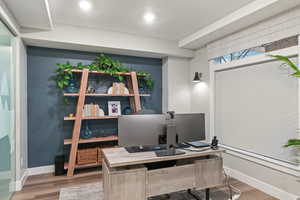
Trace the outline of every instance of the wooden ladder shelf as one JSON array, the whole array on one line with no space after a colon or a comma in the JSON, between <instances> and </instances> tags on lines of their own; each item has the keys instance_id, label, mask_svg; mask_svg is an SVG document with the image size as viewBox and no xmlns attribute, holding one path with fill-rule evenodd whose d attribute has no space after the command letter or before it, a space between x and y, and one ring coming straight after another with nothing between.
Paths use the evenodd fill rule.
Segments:
<instances>
[{"instance_id":1,"label":"wooden ladder shelf","mask_svg":"<svg viewBox=\"0 0 300 200\"><path fill-rule=\"evenodd\" d=\"M65 140L65 144L71 144L71 148L69 158L69 162L65 164L65 168L69 169L67 170L67 176L73 176L75 168L79 168L83 166L76 165L76 161L78 146L79 143L84 143L85 140L80 140L80 133L82 122L82 120L95 119L102 119L117 118L115 117L106 116L104 117L98 117L100 118L94 117L89 118L87 117L83 117L83 110L85 102L85 96L109 96L109 95L102 94L96 95L86 94L87 86L88 88L88 83L89 73L102 74L104 73L97 73L93 71L89 71L87 68L82 70L73 70L73 72L82 73L81 80L80 89L78 94L73 94L71 95L65 94L65 96L78 96L78 99L75 117L70 118L65 116L65 120L75 120L73 130L72 139ZM149 95L140 95L139 93L137 73L135 72L131 72L129 73L119 73L119 75L125 75L128 82L128 87L130 94L128 95L130 102L131 107L133 112L137 112L141 110L141 105L140 96L151 96ZM96 142L102 140L91 140L91 142ZM113 137L110 141L116 140L116 137ZM123 94L119 96L124 96ZM117 95L110 95L115 96Z\"/></svg>"}]
</instances>

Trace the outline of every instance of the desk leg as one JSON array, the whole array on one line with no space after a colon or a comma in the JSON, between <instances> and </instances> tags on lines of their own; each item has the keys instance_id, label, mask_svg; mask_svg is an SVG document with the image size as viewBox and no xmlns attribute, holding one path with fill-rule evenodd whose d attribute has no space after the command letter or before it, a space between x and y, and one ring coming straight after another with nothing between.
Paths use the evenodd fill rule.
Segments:
<instances>
[{"instance_id":1,"label":"desk leg","mask_svg":"<svg viewBox=\"0 0 300 200\"><path fill-rule=\"evenodd\" d=\"M210 200L210 189L208 187L205 191L205 196L206 200Z\"/></svg>"},{"instance_id":2,"label":"desk leg","mask_svg":"<svg viewBox=\"0 0 300 200\"><path fill-rule=\"evenodd\" d=\"M197 196L197 195L193 193L191 189L188 189L187 191L189 195L190 195L197 200L201 200L201 198Z\"/></svg>"}]
</instances>

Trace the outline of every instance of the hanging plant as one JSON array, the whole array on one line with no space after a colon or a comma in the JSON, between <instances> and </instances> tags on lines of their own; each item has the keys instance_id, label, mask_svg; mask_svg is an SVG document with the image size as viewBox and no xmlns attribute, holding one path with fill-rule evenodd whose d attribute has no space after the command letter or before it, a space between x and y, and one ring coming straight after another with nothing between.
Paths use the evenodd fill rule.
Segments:
<instances>
[{"instance_id":1,"label":"hanging plant","mask_svg":"<svg viewBox=\"0 0 300 200\"><path fill-rule=\"evenodd\" d=\"M145 87L143 88L146 89L152 90L154 86L154 82L151 76L144 75L146 76L142 77L138 77L139 82L141 87Z\"/></svg>"},{"instance_id":2,"label":"hanging plant","mask_svg":"<svg viewBox=\"0 0 300 200\"><path fill-rule=\"evenodd\" d=\"M130 69L129 69L117 60L111 58L103 54L99 55L101 56L96 57L95 61L92 63L88 65L83 65L82 63L78 63L78 64L74 66L72 65L68 62L64 64L57 64L58 68L54 71L55 75L54 79L55 79L57 87L62 91L70 84L70 80L73 78L73 74L72 70L74 69L78 69L80 70L84 69L88 69L91 71L96 71L100 72L107 73L113 76L121 82L125 81L124 80L124 76L119 75L118 73L136 72L138 76L139 80L143 80L146 84L149 89L153 89L154 83L153 78L152 80L151 74L144 72L140 72Z\"/></svg>"},{"instance_id":3,"label":"hanging plant","mask_svg":"<svg viewBox=\"0 0 300 200\"><path fill-rule=\"evenodd\" d=\"M286 56L274 55L268 55L271 57L275 58L275 59L283 62L287 64L290 68L294 70L295 71L291 74L290 75L295 77L300 78L300 71L297 65L287 57ZM283 146L286 147L295 146L300 147L300 139L289 139L287 144Z\"/></svg>"},{"instance_id":4,"label":"hanging plant","mask_svg":"<svg viewBox=\"0 0 300 200\"><path fill-rule=\"evenodd\" d=\"M54 79L56 82L57 87L61 90L62 90L67 86L69 85L69 81L72 77L73 79L73 75L72 71L73 67L68 61L66 64L57 64L58 68L53 72L56 73L56 77L55 75Z\"/></svg>"}]
</instances>

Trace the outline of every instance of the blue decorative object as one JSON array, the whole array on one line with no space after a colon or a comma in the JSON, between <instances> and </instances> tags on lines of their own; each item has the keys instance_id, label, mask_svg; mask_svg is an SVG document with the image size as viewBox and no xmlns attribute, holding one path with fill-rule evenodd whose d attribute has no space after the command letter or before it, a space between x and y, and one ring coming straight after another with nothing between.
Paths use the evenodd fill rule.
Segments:
<instances>
[{"instance_id":1,"label":"blue decorative object","mask_svg":"<svg viewBox=\"0 0 300 200\"><path fill-rule=\"evenodd\" d=\"M73 78L69 80L69 84L65 89L66 92L69 93L77 93L79 91L77 83L75 79Z\"/></svg>"},{"instance_id":2,"label":"blue decorative object","mask_svg":"<svg viewBox=\"0 0 300 200\"><path fill-rule=\"evenodd\" d=\"M125 107L123 110L124 115L129 115L133 113L132 109L130 108L132 107Z\"/></svg>"},{"instance_id":3,"label":"blue decorative object","mask_svg":"<svg viewBox=\"0 0 300 200\"><path fill-rule=\"evenodd\" d=\"M139 93L142 94L146 94L146 91L144 87L140 87L142 88L139 88Z\"/></svg>"},{"instance_id":4,"label":"blue decorative object","mask_svg":"<svg viewBox=\"0 0 300 200\"><path fill-rule=\"evenodd\" d=\"M88 123L86 120L84 123L84 126L82 130L81 129L80 137L84 139L88 139L92 137L93 133L89 128Z\"/></svg>"}]
</instances>

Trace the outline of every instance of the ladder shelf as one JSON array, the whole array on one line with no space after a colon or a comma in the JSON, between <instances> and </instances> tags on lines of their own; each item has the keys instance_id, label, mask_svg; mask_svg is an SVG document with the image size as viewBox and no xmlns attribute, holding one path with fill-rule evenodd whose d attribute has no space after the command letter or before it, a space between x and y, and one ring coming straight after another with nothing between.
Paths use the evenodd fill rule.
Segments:
<instances>
[{"instance_id":1,"label":"ladder shelf","mask_svg":"<svg viewBox=\"0 0 300 200\"><path fill-rule=\"evenodd\" d=\"M72 70L72 72L81 73L80 89L78 93L65 93L64 96L74 96L78 97L76 111L76 115L73 117L64 117L64 120L70 120L74 121L73 133L72 134L72 139L65 139L64 142L65 145L71 145L71 148L69 156L69 161L65 165L65 169L67 169L67 176L74 176L74 169L77 168L91 167L100 166L99 163L83 165L76 165L76 158L78 149L78 145L84 143L89 143L111 141L117 141L119 137L115 136L96 138L84 139L80 139L80 133L82 122L82 120L111 119L118 119L119 116L107 116L87 117L83 116L83 109L85 101L85 97L89 96L92 97L112 97L116 96L125 97L129 97L131 107L134 113L141 110L141 104L140 97L145 96L150 96L150 94L139 94L137 74L136 72L117 73L126 77L127 83L128 84L129 94L127 95L98 94L87 94L86 92L88 85L88 79L90 73L94 74L105 75L110 75L112 74L102 72L90 71L86 69L81 70Z\"/></svg>"}]
</instances>

